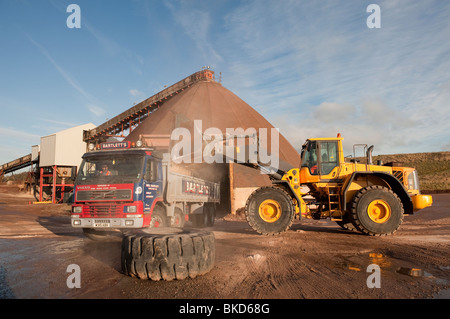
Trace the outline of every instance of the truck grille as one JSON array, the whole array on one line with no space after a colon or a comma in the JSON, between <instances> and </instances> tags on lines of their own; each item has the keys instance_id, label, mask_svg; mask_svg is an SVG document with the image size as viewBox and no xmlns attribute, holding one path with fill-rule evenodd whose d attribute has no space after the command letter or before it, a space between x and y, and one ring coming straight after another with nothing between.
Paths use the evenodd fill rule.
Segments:
<instances>
[{"instance_id":1,"label":"truck grille","mask_svg":"<svg viewBox=\"0 0 450 319\"><path fill-rule=\"evenodd\" d=\"M132 200L132 193L131 189L120 189L118 190L95 190L77 191L76 200L79 201L95 201L116 200Z\"/></svg>"},{"instance_id":2,"label":"truck grille","mask_svg":"<svg viewBox=\"0 0 450 319\"><path fill-rule=\"evenodd\" d=\"M118 205L91 205L87 206L84 206L83 211L83 217L87 218L91 217L92 218L118 218L122 217L123 213L122 210L123 210L122 206Z\"/></svg>"}]
</instances>

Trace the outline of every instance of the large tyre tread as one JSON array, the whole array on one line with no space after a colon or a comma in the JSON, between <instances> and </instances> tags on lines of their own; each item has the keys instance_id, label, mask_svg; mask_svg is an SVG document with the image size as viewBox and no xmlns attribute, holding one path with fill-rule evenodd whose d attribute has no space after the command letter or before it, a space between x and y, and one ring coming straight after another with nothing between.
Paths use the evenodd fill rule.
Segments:
<instances>
[{"instance_id":1,"label":"large tyre tread","mask_svg":"<svg viewBox=\"0 0 450 319\"><path fill-rule=\"evenodd\" d=\"M257 189L251 193L246 202L245 209L245 213L246 219L248 223L254 230L260 234L265 235L278 235L282 233L287 231L292 225L295 217L294 210L294 206L290 196L283 188L274 186L265 186ZM292 215L289 219L288 223L282 228L275 232L269 231L262 229L256 220L250 216L249 211L249 206L255 195L259 193L270 192L274 190L278 191L286 197L289 206L288 211L289 209Z\"/></svg>"},{"instance_id":2,"label":"large tyre tread","mask_svg":"<svg viewBox=\"0 0 450 319\"><path fill-rule=\"evenodd\" d=\"M212 269L215 257L214 234L210 232L185 232L173 235L138 234L134 235L124 236L122 243L122 254L121 258L122 270L127 275L141 279L148 279L156 281L163 280L169 281L174 280L182 280L189 277L194 278L199 275L203 275Z\"/></svg>"},{"instance_id":3,"label":"large tyre tread","mask_svg":"<svg viewBox=\"0 0 450 319\"><path fill-rule=\"evenodd\" d=\"M358 231L364 234L372 236L385 236L394 234L398 229L403 221L404 214L403 206L399 197L391 190L383 186L378 185L374 185L362 189L356 194L351 203L351 210L349 216L353 225L356 229ZM369 230L363 226L358 217L357 209L360 199L367 193L374 190L377 190L389 193L395 197L401 205L401 216L398 224L396 228L386 233L377 233Z\"/></svg>"}]
</instances>

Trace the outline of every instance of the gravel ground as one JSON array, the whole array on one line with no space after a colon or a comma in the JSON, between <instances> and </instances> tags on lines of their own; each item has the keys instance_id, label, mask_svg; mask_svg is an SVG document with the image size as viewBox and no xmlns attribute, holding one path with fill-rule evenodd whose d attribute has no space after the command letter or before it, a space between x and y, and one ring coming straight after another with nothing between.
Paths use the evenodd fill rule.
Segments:
<instances>
[{"instance_id":1,"label":"gravel ground","mask_svg":"<svg viewBox=\"0 0 450 319\"><path fill-rule=\"evenodd\" d=\"M245 221L236 216L227 216L216 220L214 227L206 229L214 232L216 240L216 258L214 268L205 275L181 281L159 282L135 279L122 274L120 264L121 237L117 237L105 242L95 242L84 237L81 231L70 226L69 205L30 204L34 199L30 196L18 193L16 188L2 185L0 189L0 298L18 299L242 299L260 300L265 299L396 299L450 298L450 194L433 194L434 205L412 216L406 216L400 229L393 236L371 237L343 230L336 223L326 220L309 220L295 221L290 230L278 236L270 237L259 235L252 230ZM69 288L67 282L71 274L67 269L73 264L79 265L81 277L80 288Z\"/></svg>"}]
</instances>

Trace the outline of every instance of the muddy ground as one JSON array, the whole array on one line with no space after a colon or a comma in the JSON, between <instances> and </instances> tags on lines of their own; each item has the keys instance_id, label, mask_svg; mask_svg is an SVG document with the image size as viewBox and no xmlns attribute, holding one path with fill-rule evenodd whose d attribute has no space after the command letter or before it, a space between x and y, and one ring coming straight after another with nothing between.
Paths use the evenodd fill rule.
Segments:
<instances>
[{"instance_id":1,"label":"muddy ground","mask_svg":"<svg viewBox=\"0 0 450 319\"><path fill-rule=\"evenodd\" d=\"M214 227L207 229L214 232L216 240L216 257L214 269L205 275L183 281L155 282L131 278L121 273L120 260L121 238L114 238L107 242L95 242L84 237L81 230L70 227L69 206L64 204L28 204L35 199L18 191L14 187L2 185L0 189L0 298L35 299L161 299L345 299L373 299L450 298L450 194L433 194L434 206L412 216L407 216L399 230L393 236L381 237L371 237L343 230L336 223L326 220L317 221L311 220L295 221L291 230L278 236L268 237L256 234L246 222L235 217L218 218ZM72 264L79 265L81 273L81 288L68 288L66 281L71 273L67 272L67 267ZM380 288L368 288L367 281L372 272L367 271L373 263L380 267Z\"/></svg>"}]
</instances>

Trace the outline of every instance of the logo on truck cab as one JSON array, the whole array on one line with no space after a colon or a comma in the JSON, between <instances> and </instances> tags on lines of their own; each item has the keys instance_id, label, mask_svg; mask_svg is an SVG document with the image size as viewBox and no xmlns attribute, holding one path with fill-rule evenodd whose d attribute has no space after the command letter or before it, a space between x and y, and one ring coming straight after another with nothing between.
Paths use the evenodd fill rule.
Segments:
<instances>
[{"instance_id":1,"label":"logo on truck cab","mask_svg":"<svg viewBox=\"0 0 450 319\"><path fill-rule=\"evenodd\" d=\"M113 142L101 143L100 145L102 150L113 149L126 149L130 148L131 144L129 141L125 141L127 142Z\"/></svg>"}]
</instances>

